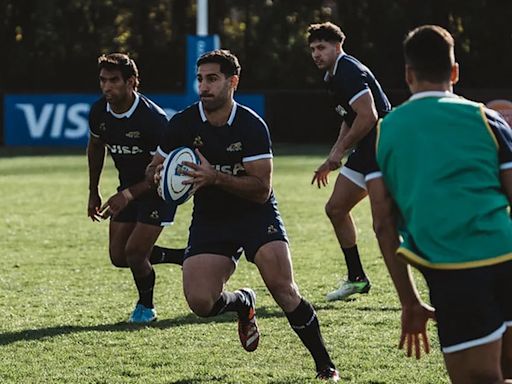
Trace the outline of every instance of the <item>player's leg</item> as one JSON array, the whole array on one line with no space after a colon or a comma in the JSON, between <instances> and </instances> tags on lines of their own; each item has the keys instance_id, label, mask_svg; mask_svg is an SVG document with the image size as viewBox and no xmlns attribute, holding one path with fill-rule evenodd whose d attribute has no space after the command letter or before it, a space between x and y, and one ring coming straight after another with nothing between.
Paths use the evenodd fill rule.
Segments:
<instances>
[{"instance_id":1,"label":"player's leg","mask_svg":"<svg viewBox=\"0 0 512 384\"><path fill-rule=\"evenodd\" d=\"M156 320L156 311L154 308L153 296L156 277L154 269L149 260L150 253L163 228L159 226L138 222L125 245L125 256L132 273L139 296L136 306L130 317L129 322L138 323L147 323Z\"/></svg>"},{"instance_id":2,"label":"player's leg","mask_svg":"<svg viewBox=\"0 0 512 384\"><path fill-rule=\"evenodd\" d=\"M452 353L444 353L444 359L452 384L482 384L487 383L492 384L503 383L503 378L500 363L501 350L502 346L502 339L493 342L456 352Z\"/></svg>"},{"instance_id":3,"label":"player's leg","mask_svg":"<svg viewBox=\"0 0 512 384\"><path fill-rule=\"evenodd\" d=\"M504 378L508 379L512 379L512 322L509 322L510 324L507 329L502 338L502 344L501 365L502 373Z\"/></svg>"},{"instance_id":4,"label":"player's leg","mask_svg":"<svg viewBox=\"0 0 512 384\"><path fill-rule=\"evenodd\" d=\"M154 245L151 252L149 260L152 265L164 263L182 265L185 249L181 248L178 249L162 247L163 246ZM160 215L160 212L164 212L164 218L161 218L160 225L167 226L172 224L178 206L169 204L164 201L158 201L154 203Z\"/></svg>"},{"instance_id":5,"label":"player's leg","mask_svg":"<svg viewBox=\"0 0 512 384\"><path fill-rule=\"evenodd\" d=\"M199 316L204 317L214 316L219 314L225 312L225 306L231 304L232 299L237 299L230 296L234 293L224 292L224 286L235 269L235 264L230 258L222 255L214 254L197 254L186 258L183 264L183 286L185 297L189 306L193 312Z\"/></svg>"},{"instance_id":6,"label":"player's leg","mask_svg":"<svg viewBox=\"0 0 512 384\"><path fill-rule=\"evenodd\" d=\"M348 275L348 279L342 282L339 288L327 294L326 298L328 301L344 299L356 293L366 293L370 288L370 284L367 278L362 265L357 244L356 227L350 212L367 194L366 190L361 186L365 184L363 175L349 168L344 167L338 176L331 196L326 206L326 212L332 224L346 262ZM357 181L362 182L360 186Z\"/></svg>"},{"instance_id":7,"label":"player's leg","mask_svg":"<svg viewBox=\"0 0 512 384\"><path fill-rule=\"evenodd\" d=\"M436 309L437 328L440 342L449 375L453 383L503 383L502 367L504 342L509 343L506 324L507 318L506 308L510 308L509 292L502 292L501 287L510 285L511 276L505 269L507 265L512 266L511 262L483 267L457 270L443 270L423 269L422 272L429 288L431 303Z\"/></svg>"},{"instance_id":8,"label":"player's leg","mask_svg":"<svg viewBox=\"0 0 512 384\"><path fill-rule=\"evenodd\" d=\"M337 380L338 374L332 361L325 347L316 313L311 304L299 295L298 288L293 279L292 263L288 245L286 241L272 241L261 246L256 253L254 260L267 287L277 303L284 311L292 328L297 334L314 359L319 378Z\"/></svg>"},{"instance_id":9,"label":"player's leg","mask_svg":"<svg viewBox=\"0 0 512 384\"><path fill-rule=\"evenodd\" d=\"M125 246L135 226L136 222L118 222L111 220L109 226L109 254L111 262L115 267L122 268L127 268L129 267L124 250L125 250Z\"/></svg>"}]
</instances>

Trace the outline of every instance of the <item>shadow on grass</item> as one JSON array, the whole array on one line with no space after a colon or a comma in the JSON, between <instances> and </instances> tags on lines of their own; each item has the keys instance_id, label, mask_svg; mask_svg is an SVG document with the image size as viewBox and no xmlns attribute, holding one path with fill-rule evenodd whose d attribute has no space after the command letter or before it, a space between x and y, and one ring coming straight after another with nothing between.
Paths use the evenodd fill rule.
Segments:
<instances>
[{"instance_id":1,"label":"shadow on grass","mask_svg":"<svg viewBox=\"0 0 512 384\"><path fill-rule=\"evenodd\" d=\"M68 325L36 329L28 329L15 332L9 332L0 334L0 345L8 345L20 341L30 341L43 339L70 334L85 332L131 332L146 328L168 329L193 324L222 323L236 323L236 318L234 314L227 314L212 318L201 318L192 313L186 315L157 321L148 325L141 325L131 324L124 322L86 326ZM275 309L270 310L264 307L258 308L257 315L260 319L282 317L285 315L279 310Z\"/></svg>"}]
</instances>

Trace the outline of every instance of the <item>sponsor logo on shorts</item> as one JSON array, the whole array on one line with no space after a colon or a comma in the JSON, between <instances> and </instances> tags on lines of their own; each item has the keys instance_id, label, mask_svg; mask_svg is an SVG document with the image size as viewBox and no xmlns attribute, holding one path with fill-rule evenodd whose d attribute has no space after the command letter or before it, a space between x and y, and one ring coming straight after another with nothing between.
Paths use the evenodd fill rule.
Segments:
<instances>
[{"instance_id":1,"label":"sponsor logo on shorts","mask_svg":"<svg viewBox=\"0 0 512 384\"><path fill-rule=\"evenodd\" d=\"M269 235L277 233L278 231L275 227L274 225L269 225L267 229L267 234L269 234Z\"/></svg>"},{"instance_id":2,"label":"sponsor logo on shorts","mask_svg":"<svg viewBox=\"0 0 512 384\"><path fill-rule=\"evenodd\" d=\"M155 210L151 212L150 217L151 219L155 219L156 220L160 218L159 214L157 210Z\"/></svg>"},{"instance_id":3,"label":"sponsor logo on shorts","mask_svg":"<svg viewBox=\"0 0 512 384\"><path fill-rule=\"evenodd\" d=\"M238 152L242 150L242 144L241 142L237 142L229 145L226 149L226 151L231 152Z\"/></svg>"}]
</instances>

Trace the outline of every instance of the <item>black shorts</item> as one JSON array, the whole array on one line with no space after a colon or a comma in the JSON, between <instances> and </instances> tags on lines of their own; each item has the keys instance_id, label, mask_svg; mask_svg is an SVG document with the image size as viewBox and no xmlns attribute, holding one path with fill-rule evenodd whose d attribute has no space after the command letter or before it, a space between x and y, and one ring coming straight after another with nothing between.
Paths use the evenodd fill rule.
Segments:
<instances>
[{"instance_id":1,"label":"black shorts","mask_svg":"<svg viewBox=\"0 0 512 384\"><path fill-rule=\"evenodd\" d=\"M449 353L456 352L501 339L502 335L508 327L512 326L512 261L491 266L459 270L441 270L425 269L421 270L430 289L430 300L435 309L438 326L438 333L443 353Z\"/></svg>"},{"instance_id":2,"label":"black shorts","mask_svg":"<svg viewBox=\"0 0 512 384\"><path fill-rule=\"evenodd\" d=\"M288 242L285 228L279 212L270 205L262 207L256 211L246 212L241 215L234 217L202 218L194 218L190 228L188 246L185 252L185 258L200 254L208 253L222 255L230 258L236 263L244 251L247 261L254 262L254 258L259 248L266 243L278 240Z\"/></svg>"},{"instance_id":3,"label":"black shorts","mask_svg":"<svg viewBox=\"0 0 512 384\"><path fill-rule=\"evenodd\" d=\"M122 222L133 223L138 222L151 225L162 226L172 225L176 211L176 205L171 205L167 203L162 199L158 197L154 197L156 198L136 199L130 202L116 217L112 219L115 222Z\"/></svg>"},{"instance_id":4,"label":"black shorts","mask_svg":"<svg viewBox=\"0 0 512 384\"><path fill-rule=\"evenodd\" d=\"M363 137L356 147L348 157L347 161L339 172L361 188L366 189L365 176L370 173L373 172L374 168L373 164L376 162L375 158L376 130L374 127L367 135Z\"/></svg>"}]
</instances>

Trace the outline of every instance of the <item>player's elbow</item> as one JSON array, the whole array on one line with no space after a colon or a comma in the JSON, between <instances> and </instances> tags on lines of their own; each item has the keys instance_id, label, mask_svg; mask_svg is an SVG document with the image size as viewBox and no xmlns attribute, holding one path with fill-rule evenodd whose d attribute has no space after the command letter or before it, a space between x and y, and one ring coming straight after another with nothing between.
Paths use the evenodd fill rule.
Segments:
<instances>
[{"instance_id":1,"label":"player's elbow","mask_svg":"<svg viewBox=\"0 0 512 384\"><path fill-rule=\"evenodd\" d=\"M253 201L259 204L263 204L267 202L270 196L270 191L261 191L254 195L252 201Z\"/></svg>"}]
</instances>

